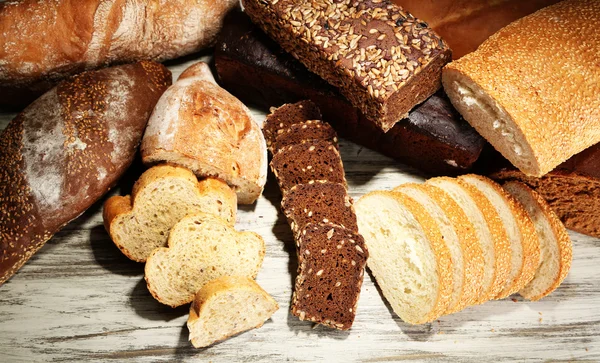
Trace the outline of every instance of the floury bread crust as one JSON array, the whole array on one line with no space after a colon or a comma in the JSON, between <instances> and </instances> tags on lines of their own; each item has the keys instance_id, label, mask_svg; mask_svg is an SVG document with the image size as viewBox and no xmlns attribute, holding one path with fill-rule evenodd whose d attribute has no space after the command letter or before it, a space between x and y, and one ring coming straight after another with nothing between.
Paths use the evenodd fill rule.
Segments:
<instances>
[{"instance_id":1,"label":"floury bread crust","mask_svg":"<svg viewBox=\"0 0 600 363\"><path fill-rule=\"evenodd\" d=\"M368 0L359 2L348 0L339 1L243 0L243 5L250 18L286 50L302 62L307 68L338 88L342 94L370 120L386 132L416 105L424 101L441 87L441 68L451 59L451 51L435 32L401 8L386 0L378 1Z\"/></svg>"},{"instance_id":2,"label":"floury bread crust","mask_svg":"<svg viewBox=\"0 0 600 363\"><path fill-rule=\"evenodd\" d=\"M162 65L151 62L142 62L81 74L60 84L42 96L14 118L0 135L0 215L0 280L0 284L9 278L62 227L82 213L110 189L130 165L134 158L149 116L160 96L171 83L171 73Z\"/></svg>"},{"instance_id":3,"label":"floury bread crust","mask_svg":"<svg viewBox=\"0 0 600 363\"><path fill-rule=\"evenodd\" d=\"M480 46L478 50L448 65L443 72L444 89L454 105L468 122L514 165L527 175L541 177L569 158L600 141L600 73L598 69L598 55L600 51L600 33L597 28L600 21L600 2L595 0L567 0L546 8L513 23L501 30Z\"/></svg>"}]
</instances>

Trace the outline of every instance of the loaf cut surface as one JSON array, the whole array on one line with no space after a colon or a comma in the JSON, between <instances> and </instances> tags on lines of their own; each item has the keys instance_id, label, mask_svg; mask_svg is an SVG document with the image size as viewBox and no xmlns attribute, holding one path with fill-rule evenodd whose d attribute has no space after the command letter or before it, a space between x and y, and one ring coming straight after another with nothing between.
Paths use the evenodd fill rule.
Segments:
<instances>
[{"instance_id":1,"label":"loaf cut surface","mask_svg":"<svg viewBox=\"0 0 600 363\"><path fill-rule=\"evenodd\" d=\"M307 320L342 330L350 329L354 321L366 264L369 254L361 235L337 225L329 223L309 224L300 232L298 253L299 265L292 301L292 313L302 320Z\"/></svg>"},{"instance_id":2,"label":"loaf cut surface","mask_svg":"<svg viewBox=\"0 0 600 363\"><path fill-rule=\"evenodd\" d=\"M444 87L453 104L468 122L505 157L525 174L538 177L544 175L569 158L600 141L600 100L597 96L600 91L600 74L597 61L600 50L600 34L597 30L600 19L600 2L593 0L565 0L514 22L493 35L474 52L448 65L443 72Z\"/></svg>"},{"instance_id":3,"label":"loaf cut surface","mask_svg":"<svg viewBox=\"0 0 600 363\"><path fill-rule=\"evenodd\" d=\"M280 150L288 146L312 141L321 140L328 141L336 145L338 141L336 132L330 125L319 120L309 120L304 122L293 124L288 128L280 130L275 140L270 147L271 154L275 154Z\"/></svg>"},{"instance_id":4,"label":"loaf cut surface","mask_svg":"<svg viewBox=\"0 0 600 363\"><path fill-rule=\"evenodd\" d=\"M243 276L255 278L262 264L265 252L264 240L257 234L253 232L238 232L227 222L216 216L203 213L187 215L173 227L169 235L168 248L163 247L155 249L148 258L145 267L145 277L149 291L159 302L174 307L180 306L191 302L198 291L208 282L223 276Z\"/></svg>"},{"instance_id":5,"label":"loaf cut surface","mask_svg":"<svg viewBox=\"0 0 600 363\"><path fill-rule=\"evenodd\" d=\"M132 196L114 196L105 202L103 215L105 226L113 241L126 256L137 262L144 262L155 248L166 247L170 229L185 216L191 213L200 212L212 214L220 217L232 226L236 221L237 201L235 192L225 183L217 179L209 178L199 182L194 174L187 169L181 167L165 165L160 165L151 168L144 172L134 186Z\"/></svg>"},{"instance_id":6,"label":"loaf cut surface","mask_svg":"<svg viewBox=\"0 0 600 363\"><path fill-rule=\"evenodd\" d=\"M277 136L293 125L305 122L309 120L321 120L322 117L319 109L315 103L309 100L305 100L292 104L285 104L275 109L272 109L270 114L267 116L262 129L268 148L272 150L271 144L276 141Z\"/></svg>"},{"instance_id":7,"label":"loaf cut surface","mask_svg":"<svg viewBox=\"0 0 600 363\"><path fill-rule=\"evenodd\" d=\"M195 348L203 348L242 332L261 327L279 308L277 302L252 279L242 276L224 276L211 281L198 291L191 306L187 326L190 332L189 339Z\"/></svg>"}]
</instances>

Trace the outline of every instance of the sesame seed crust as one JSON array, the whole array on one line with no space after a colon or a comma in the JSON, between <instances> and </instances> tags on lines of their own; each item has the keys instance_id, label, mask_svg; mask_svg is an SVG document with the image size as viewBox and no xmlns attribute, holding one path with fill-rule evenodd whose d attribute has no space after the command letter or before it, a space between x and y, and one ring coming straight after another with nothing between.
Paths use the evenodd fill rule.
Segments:
<instances>
[{"instance_id":1,"label":"sesame seed crust","mask_svg":"<svg viewBox=\"0 0 600 363\"><path fill-rule=\"evenodd\" d=\"M424 23L399 7L386 0L344 0L340 1L322 0L300 1L286 0L244 0L243 3L248 14L266 33L279 42L281 46L313 71L335 86L369 119L385 130L389 129L415 106L434 93L441 85L441 67L451 59L451 51L438 35Z\"/></svg>"}]
</instances>

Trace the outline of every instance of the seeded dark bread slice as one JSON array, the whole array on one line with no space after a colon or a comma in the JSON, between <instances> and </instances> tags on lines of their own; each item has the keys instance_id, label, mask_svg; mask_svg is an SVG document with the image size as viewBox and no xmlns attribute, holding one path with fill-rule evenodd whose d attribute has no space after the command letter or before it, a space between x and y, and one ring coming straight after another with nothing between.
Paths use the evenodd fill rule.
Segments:
<instances>
[{"instance_id":1,"label":"seeded dark bread slice","mask_svg":"<svg viewBox=\"0 0 600 363\"><path fill-rule=\"evenodd\" d=\"M276 108L272 108L271 113L267 116L262 129L266 142L268 148L270 149L271 145L275 140L278 134L292 125L304 122L308 120L318 120L322 119L321 113L316 104L309 100L305 100L292 104L286 104Z\"/></svg>"},{"instance_id":2,"label":"seeded dark bread slice","mask_svg":"<svg viewBox=\"0 0 600 363\"><path fill-rule=\"evenodd\" d=\"M396 314L404 321L411 324L421 324L433 321L447 311L453 290L453 267L450 252L445 242L435 219L415 200L401 193L376 191L367 194L359 199L355 204L359 229L369 250L368 264L382 292Z\"/></svg>"},{"instance_id":3,"label":"seeded dark bread slice","mask_svg":"<svg viewBox=\"0 0 600 363\"><path fill-rule=\"evenodd\" d=\"M303 320L307 320L341 330L346 330L350 329L354 321L363 279L368 253L362 236L341 226L329 223L322 223L316 224L310 223L300 232L298 254L299 264L291 308L293 314Z\"/></svg>"},{"instance_id":4,"label":"seeded dark bread slice","mask_svg":"<svg viewBox=\"0 0 600 363\"><path fill-rule=\"evenodd\" d=\"M280 129L281 132L277 135L274 142L270 144L269 149L273 155L275 154L281 149L291 145L317 140L324 140L332 143L337 146L337 134L333 128L329 124L319 120L309 120L307 121L293 124L286 129Z\"/></svg>"},{"instance_id":5,"label":"seeded dark bread slice","mask_svg":"<svg viewBox=\"0 0 600 363\"><path fill-rule=\"evenodd\" d=\"M542 261L532 281L518 292L524 298L535 301L545 297L557 288L565 278L570 270L572 259L572 242L563 224L544 199L537 193L521 182L508 182L502 186L522 204L534 223L540 240Z\"/></svg>"},{"instance_id":6,"label":"seeded dark bread slice","mask_svg":"<svg viewBox=\"0 0 600 363\"><path fill-rule=\"evenodd\" d=\"M351 200L344 185L337 183L332 183L325 181L310 181L309 183L297 185L291 188L285 195L282 201L282 209L294 234L298 234L309 223L334 223L356 233L358 232L356 217Z\"/></svg>"},{"instance_id":7,"label":"seeded dark bread slice","mask_svg":"<svg viewBox=\"0 0 600 363\"><path fill-rule=\"evenodd\" d=\"M460 180L470 184L479 189L493 205L504 224L511 246L511 270L505 287L494 299L503 299L519 291L532 280L540 263L540 242L533 223L531 219L521 204L499 185L486 177L470 174L459 176Z\"/></svg>"},{"instance_id":8,"label":"seeded dark bread slice","mask_svg":"<svg viewBox=\"0 0 600 363\"><path fill-rule=\"evenodd\" d=\"M341 157L334 144L326 141L318 141L314 142L292 145L283 149L274 156L270 164L273 172L277 178L281 191L284 194L295 185L301 184L305 184L313 180L322 180L334 183L339 183L347 186Z\"/></svg>"}]
</instances>

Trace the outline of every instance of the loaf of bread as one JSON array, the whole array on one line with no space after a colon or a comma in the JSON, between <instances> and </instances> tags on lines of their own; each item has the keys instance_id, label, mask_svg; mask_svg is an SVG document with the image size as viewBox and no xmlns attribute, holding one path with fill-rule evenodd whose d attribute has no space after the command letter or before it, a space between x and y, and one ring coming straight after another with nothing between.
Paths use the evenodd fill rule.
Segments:
<instances>
[{"instance_id":1,"label":"loaf of bread","mask_svg":"<svg viewBox=\"0 0 600 363\"><path fill-rule=\"evenodd\" d=\"M261 327L279 308L277 302L253 280L247 277L239 276L224 276L211 281L198 291L191 306L187 326L190 332L189 339L195 348L205 347L226 339L236 334L252 329Z\"/></svg>"},{"instance_id":2,"label":"loaf of bread","mask_svg":"<svg viewBox=\"0 0 600 363\"><path fill-rule=\"evenodd\" d=\"M398 123L386 133L369 121L333 87L312 72L286 52L251 22L247 15L240 11L231 11L225 18L223 29L217 39L214 59L220 85L244 101L267 109L271 107L310 99L321 111L323 120L331 124L340 136L361 145L378 151L433 176L459 174L468 171L479 157L484 143L483 139L454 109L445 95L440 91L412 110L407 118ZM320 119L320 115L306 118L307 120ZM268 130L264 128L265 135L269 145Z\"/></svg>"},{"instance_id":3,"label":"loaf of bread","mask_svg":"<svg viewBox=\"0 0 600 363\"><path fill-rule=\"evenodd\" d=\"M145 267L145 278L148 289L154 298L164 304L174 307L180 306L191 302L198 291L207 283L222 276L243 276L255 278L259 271L265 255L265 246L262 237L253 232L238 232L229 223L217 216L204 213L189 214L174 225L169 234L168 246L155 249L148 258Z\"/></svg>"},{"instance_id":4,"label":"loaf of bread","mask_svg":"<svg viewBox=\"0 0 600 363\"><path fill-rule=\"evenodd\" d=\"M266 181L268 159L265 141L259 125L254 120L248 108L222 88L217 85L207 64L201 62L193 65L183 72L176 83L166 91L159 101L149 121L141 146L142 159L145 164L152 165L165 162L185 167L193 171L199 177L216 177L228 183L237 192L238 204L252 204L260 197Z\"/></svg>"},{"instance_id":5,"label":"loaf of bread","mask_svg":"<svg viewBox=\"0 0 600 363\"><path fill-rule=\"evenodd\" d=\"M121 66L81 74L61 83L38 99L13 119L0 135L0 215L0 284L9 278L60 229L81 214L109 190L130 165L133 160L149 117L160 96L171 83L171 73L159 63L145 62Z\"/></svg>"},{"instance_id":6,"label":"loaf of bread","mask_svg":"<svg viewBox=\"0 0 600 363\"><path fill-rule=\"evenodd\" d=\"M223 17L227 11L238 4L238 0L175 0L159 2L151 0L133 1L91 0L25 0L0 2L0 104L21 105L28 103L66 77L83 71L120 63L127 63L147 59L162 61L193 53L212 44L221 26Z\"/></svg>"},{"instance_id":7,"label":"loaf of bread","mask_svg":"<svg viewBox=\"0 0 600 363\"><path fill-rule=\"evenodd\" d=\"M598 69L598 55L600 51L600 33L596 30L600 19L600 2L593 0L567 0L548 7L515 22L501 30L480 46L478 50L450 64L444 69L443 80L444 87L453 104L468 122L514 165L524 173L531 176L543 176L567 159L600 141L600 73Z\"/></svg>"},{"instance_id":8,"label":"loaf of bread","mask_svg":"<svg viewBox=\"0 0 600 363\"><path fill-rule=\"evenodd\" d=\"M243 0L243 5L250 18L287 51L302 62L306 67L340 90L342 94L370 120L386 131L407 115L414 106L424 101L440 88L441 68L451 59L451 51L438 35L423 23L388 0L374 1L307 1L299 2L292 0Z\"/></svg>"},{"instance_id":9,"label":"loaf of bread","mask_svg":"<svg viewBox=\"0 0 600 363\"><path fill-rule=\"evenodd\" d=\"M187 169L181 167L166 165L160 165L151 168L144 172L135 184L131 196L114 196L107 200L104 205L103 216L105 228L118 248L129 258L138 262L145 262L154 249L161 247L166 247L170 230L178 222L188 214L199 212L209 213L218 216L233 226L236 220L237 202L236 194L227 184L220 180L212 178L208 178L199 182L194 174Z\"/></svg>"}]
</instances>

